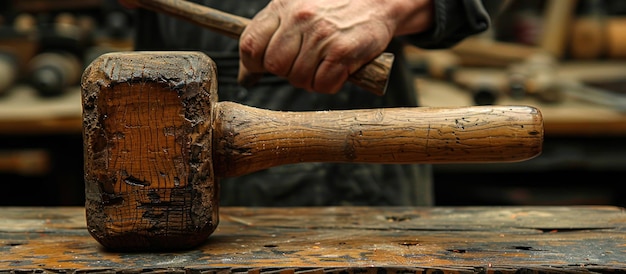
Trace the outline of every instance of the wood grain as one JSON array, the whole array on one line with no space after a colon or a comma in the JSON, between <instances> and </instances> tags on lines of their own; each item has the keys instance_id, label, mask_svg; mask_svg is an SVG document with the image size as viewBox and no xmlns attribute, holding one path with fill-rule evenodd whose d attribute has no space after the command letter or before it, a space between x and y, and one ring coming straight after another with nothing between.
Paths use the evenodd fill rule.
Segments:
<instances>
[{"instance_id":1,"label":"wood grain","mask_svg":"<svg viewBox=\"0 0 626 274\"><path fill-rule=\"evenodd\" d=\"M220 102L216 107L215 134L215 173L222 177L238 176L275 166L304 162L348 162L394 164L425 163L512 162L530 159L540 154L543 140L542 115L537 109L523 106L481 106L453 108L393 108L335 111L299 112L272 111L249 107L229 102Z\"/></svg>"},{"instance_id":2,"label":"wood grain","mask_svg":"<svg viewBox=\"0 0 626 274\"><path fill-rule=\"evenodd\" d=\"M128 52L117 54L106 54L92 62L85 71L82 83L84 148L85 154L85 192L89 231L102 244L112 249L122 248L129 250L140 248L169 249L193 246L207 238L214 230L218 222L218 191L213 171L210 123L212 109L217 99L216 93L215 64L203 54L144 52L140 53Z\"/></svg>"},{"instance_id":3,"label":"wood grain","mask_svg":"<svg viewBox=\"0 0 626 274\"><path fill-rule=\"evenodd\" d=\"M323 207L301 208L259 208L225 207L220 212L222 223L213 236L197 248L176 252L130 253L107 252L91 238L85 226L85 210L80 207L36 208L5 207L0 212L0 273L243 273L501 273L622 272L626 270L626 214L623 208L604 206L534 207Z\"/></svg>"},{"instance_id":4,"label":"wood grain","mask_svg":"<svg viewBox=\"0 0 626 274\"><path fill-rule=\"evenodd\" d=\"M556 0L550 0L546 2L543 14L542 32L540 37L539 46L558 59L562 59L566 52L566 48L571 21L575 14L575 10L578 2L577 0L564 1Z\"/></svg>"}]
</instances>

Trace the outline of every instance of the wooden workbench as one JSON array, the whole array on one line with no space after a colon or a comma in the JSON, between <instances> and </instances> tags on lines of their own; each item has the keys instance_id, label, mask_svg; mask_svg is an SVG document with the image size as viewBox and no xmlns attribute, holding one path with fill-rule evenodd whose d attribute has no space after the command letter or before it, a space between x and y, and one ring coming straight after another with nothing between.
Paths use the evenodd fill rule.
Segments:
<instances>
[{"instance_id":1,"label":"wooden workbench","mask_svg":"<svg viewBox=\"0 0 626 274\"><path fill-rule=\"evenodd\" d=\"M17 85L0 98L0 135L11 134L32 134L36 135L51 134L80 134L82 131L82 112L80 87L70 87L64 94L54 97L49 98L39 96L32 87L25 85Z\"/></svg>"},{"instance_id":2,"label":"wooden workbench","mask_svg":"<svg viewBox=\"0 0 626 274\"><path fill-rule=\"evenodd\" d=\"M567 207L438 207L428 208L392 207L239 208L227 207L220 210L220 226L204 245L189 251L160 253L114 253L103 250L88 233L85 226L84 209L79 207L26 208L10 207L0 208L0 273L229 273L236 272L259 273L420 273L424 272L487 273L578 272L626 272L626 212L621 208L606 206L571 206Z\"/></svg>"}]
</instances>

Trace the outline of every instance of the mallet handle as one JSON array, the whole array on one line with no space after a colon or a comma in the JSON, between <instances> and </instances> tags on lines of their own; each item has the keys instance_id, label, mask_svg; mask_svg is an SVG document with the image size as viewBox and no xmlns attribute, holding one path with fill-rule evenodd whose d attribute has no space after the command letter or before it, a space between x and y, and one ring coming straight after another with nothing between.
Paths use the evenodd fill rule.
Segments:
<instances>
[{"instance_id":1,"label":"mallet handle","mask_svg":"<svg viewBox=\"0 0 626 274\"><path fill-rule=\"evenodd\" d=\"M132 0L131 2L143 8L157 12L163 13L186 20L198 25L230 37L237 39L250 21L250 19L223 12L206 6L182 0ZM393 53L383 53L354 73L349 79L350 82L376 95L384 95L386 91L389 75L394 58Z\"/></svg>"},{"instance_id":2,"label":"mallet handle","mask_svg":"<svg viewBox=\"0 0 626 274\"><path fill-rule=\"evenodd\" d=\"M514 162L533 158L541 153L543 138L543 120L540 110L526 106L480 106L437 108L422 107L416 108L392 108L353 110L297 112L273 111L250 107L231 102L220 102L216 104L213 128L215 175L222 177L238 176L275 166L304 162L345 162L395 164L418 163Z\"/></svg>"}]
</instances>

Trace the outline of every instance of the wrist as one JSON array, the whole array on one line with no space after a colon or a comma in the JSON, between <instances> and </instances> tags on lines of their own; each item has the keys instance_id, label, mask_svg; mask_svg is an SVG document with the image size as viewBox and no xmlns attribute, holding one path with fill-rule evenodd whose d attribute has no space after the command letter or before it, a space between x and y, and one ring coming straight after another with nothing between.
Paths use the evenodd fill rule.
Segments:
<instances>
[{"instance_id":1,"label":"wrist","mask_svg":"<svg viewBox=\"0 0 626 274\"><path fill-rule=\"evenodd\" d=\"M389 18L395 25L394 36L419 33L430 29L434 24L434 0L399 0L389 1L384 1L389 5L390 3Z\"/></svg>"}]
</instances>

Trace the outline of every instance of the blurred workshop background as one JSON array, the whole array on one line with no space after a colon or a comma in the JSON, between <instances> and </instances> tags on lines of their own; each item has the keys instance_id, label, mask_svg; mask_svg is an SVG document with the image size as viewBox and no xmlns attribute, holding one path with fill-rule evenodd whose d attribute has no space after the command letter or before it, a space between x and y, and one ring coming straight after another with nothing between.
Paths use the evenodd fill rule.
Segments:
<instances>
[{"instance_id":1,"label":"blurred workshop background","mask_svg":"<svg viewBox=\"0 0 626 274\"><path fill-rule=\"evenodd\" d=\"M513 0L496 19L490 31L467 39L453 48L442 50L425 50L407 46L421 106L448 106L520 104L538 107L544 115L545 137L543 154L531 160L517 163L434 165L435 205L553 205L596 204L626 206L626 192L622 185L626 179L626 0ZM101 54L113 51L133 50L133 11L122 8L116 0L0 0L0 205L80 205L84 204L81 108L79 81L84 67Z\"/></svg>"}]
</instances>

